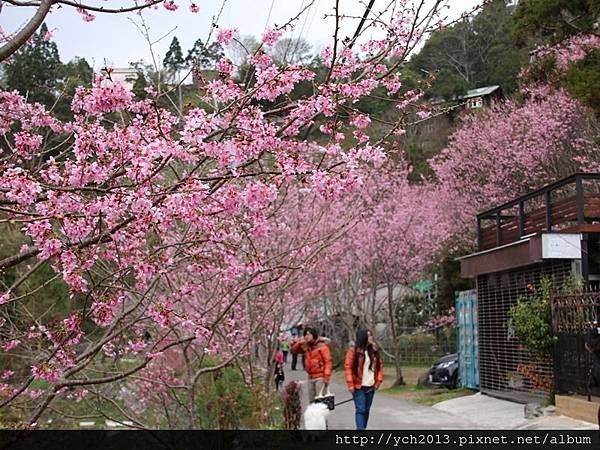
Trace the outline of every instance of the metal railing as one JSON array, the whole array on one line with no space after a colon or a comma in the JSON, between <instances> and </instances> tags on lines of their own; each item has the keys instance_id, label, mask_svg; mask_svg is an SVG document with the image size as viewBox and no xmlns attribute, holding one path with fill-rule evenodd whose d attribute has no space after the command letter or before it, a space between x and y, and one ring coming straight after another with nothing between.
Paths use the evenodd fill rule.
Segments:
<instances>
[{"instance_id":1,"label":"metal railing","mask_svg":"<svg viewBox=\"0 0 600 450\"><path fill-rule=\"evenodd\" d=\"M578 224L584 224L586 219L585 214L585 202L583 181L600 181L600 173L577 173L570 176L528 193L503 204L487 210L477 215L477 242L479 251L486 249L482 239L483 235L482 222L486 220L495 220L495 229L496 247L506 243L502 239L503 225L507 220L513 222L516 231L515 236L517 240L533 231L551 231L554 225L553 220L553 193L570 185L574 185L575 194L573 200L576 213L574 218ZM525 203L534 200L542 200L544 204L544 219L542 227L535 227L531 230L526 229L527 214L525 210ZM518 207L518 214L502 214L507 211Z\"/></svg>"}]
</instances>

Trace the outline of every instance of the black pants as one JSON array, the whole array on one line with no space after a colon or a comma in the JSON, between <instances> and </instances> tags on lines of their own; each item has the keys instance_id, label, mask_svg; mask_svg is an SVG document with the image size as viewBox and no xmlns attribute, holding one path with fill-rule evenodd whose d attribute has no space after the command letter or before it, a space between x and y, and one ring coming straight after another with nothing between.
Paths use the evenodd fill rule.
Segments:
<instances>
[{"instance_id":1,"label":"black pants","mask_svg":"<svg viewBox=\"0 0 600 450\"><path fill-rule=\"evenodd\" d=\"M592 392L597 392L600 387L600 365L594 361L591 372L589 381ZM598 409L597 416L598 426L600 430L600 407Z\"/></svg>"},{"instance_id":2,"label":"black pants","mask_svg":"<svg viewBox=\"0 0 600 450\"><path fill-rule=\"evenodd\" d=\"M291 370L296 370L297 362L298 358L298 354L296 353L292 353L292 357Z\"/></svg>"}]
</instances>

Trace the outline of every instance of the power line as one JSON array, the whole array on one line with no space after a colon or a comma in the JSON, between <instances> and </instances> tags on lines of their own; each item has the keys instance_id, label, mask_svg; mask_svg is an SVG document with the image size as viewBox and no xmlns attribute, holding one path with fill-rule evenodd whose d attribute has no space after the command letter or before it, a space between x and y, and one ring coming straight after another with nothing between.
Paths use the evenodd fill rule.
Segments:
<instances>
[{"instance_id":1,"label":"power line","mask_svg":"<svg viewBox=\"0 0 600 450\"><path fill-rule=\"evenodd\" d=\"M351 49L359 35L374 4L375 0L370 0L370 2L367 7L360 22L348 47Z\"/></svg>"},{"instance_id":2,"label":"power line","mask_svg":"<svg viewBox=\"0 0 600 450\"><path fill-rule=\"evenodd\" d=\"M273 9L275 1L276 0L272 0L271 3L268 14L265 24L264 32L267 28L269 24L270 19Z\"/></svg>"},{"instance_id":3,"label":"power line","mask_svg":"<svg viewBox=\"0 0 600 450\"><path fill-rule=\"evenodd\" d=\"M297 51L301 41L305 28L308 18L310 15L310 11L313 6L314 6L314 2L309 6L309 10L307 12L300 30L299 36L296 41L296 43L294 49L292 53L292 58L296 53Z\"/></svg>"},{"instance_id":4,"label":"power line","mask_svg":"<svg viewBox=\"0 0 600 450\"><path fill-rule=\"evenodd\" d=\"M282 63L288 62L287 61L287 57L289 49L293 42L295 32L295 28L294 28L290 37L290 39L287 44L286 47L283 57L283 59ZM300 5L300 10L302 11L304 7L305 0L302 0L301 7Z\"/></svg>"}]
</instances>

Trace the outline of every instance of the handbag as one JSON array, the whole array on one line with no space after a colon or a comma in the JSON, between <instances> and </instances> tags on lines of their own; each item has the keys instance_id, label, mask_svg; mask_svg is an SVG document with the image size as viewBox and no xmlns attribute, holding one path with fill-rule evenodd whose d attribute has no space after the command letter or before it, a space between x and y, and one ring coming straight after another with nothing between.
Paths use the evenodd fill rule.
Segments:
<instances>
[{"instance_id":1,"label":"handbag","mask_svg":"<svg viewBox=\"0 0 600 450\"><path fill-rule=\"evenodd\" d=\"M329 410L335 410L335 398L334 394L330 392L328 384L327 386L322 386L318 395L314 399L313 403L322 403L326 405Z\"/></svg>"}]
</instances>

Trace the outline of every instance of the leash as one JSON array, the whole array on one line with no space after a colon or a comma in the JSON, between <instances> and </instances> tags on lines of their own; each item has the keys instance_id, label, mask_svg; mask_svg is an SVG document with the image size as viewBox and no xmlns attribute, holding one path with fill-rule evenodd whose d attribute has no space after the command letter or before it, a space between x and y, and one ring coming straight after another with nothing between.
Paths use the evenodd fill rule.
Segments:
<instances>
[{"instance_id":1,"label":"leash","mask_svg":"<svg viewBox=\"0 0 600 450\"><path fill-rule=\"evenodd\" d=\"M352 396L351 398L348 399L337 403L335 403L335 407L337 407L344 404L349 402L353 400Z\"/></svg>"},{"instance_id":2,"label":"leash","mask_svg":"<svg viewBox=\"0 0 600 450\"><path fill-rule=\"evenodd\" d=\"M342 405L351 401L355 398L351 397L348 399L337 403L336 402L334 406L336 407ZM367 391L370 392L370 391L371 390Z\"/></svg>"}]
</instances>

